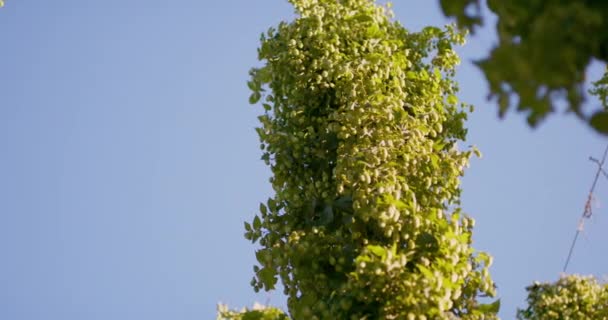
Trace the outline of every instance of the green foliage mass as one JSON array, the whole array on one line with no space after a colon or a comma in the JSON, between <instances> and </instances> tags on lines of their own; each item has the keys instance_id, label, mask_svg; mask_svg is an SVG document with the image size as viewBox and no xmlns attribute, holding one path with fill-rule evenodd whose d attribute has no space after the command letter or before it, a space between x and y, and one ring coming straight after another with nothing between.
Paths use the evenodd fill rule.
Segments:
<instances>
[{"instance_id":1,"label":"green foliage mass","mask_svg":"<svg viewBox=\"0 0 608 320\"><path fill-rule=\"evenodd\" d=\"M528 294L527 301L529 305L527 309L523 310L518 310L517 317L520 320L586 320L590 319L599 320L604 320L608 319L608 284L599 284L594 278L572 275L568 276L564 276L555 283L535 283L527 288Z\"/></svg>"},{"instance_id":2,"label":"green foliage mass","mask_svg":"<svg viewBox=\"0 0 608 320\"><path fill-rule=\"evenodd\" d=\"M584 87L585 71L593 59L606 63L608 58L608 1L602 0L568 1L546 0L520 0L514 1L488 0L487 5L497 17L498 44L485 59L477 62L487 79L490 89L490 96L498 101L500 115L504 115L512 106L526 113L528 121L533 127L555 110L561 101L568 105L568 110L587 120L593 128L604 133L608 133L607 93L608 73L596 83L590 93L598 96L603 105L595 109L591 118L585 115L581 107L585 97ZM479 8L479 0L439 0L445 15L456 17L462 27L473 28L483 22L479 11L469 10L469 6Z\"/></svg>"},{"instance_id":3,"label":"green foliage mass","mask_svg":"<svg viewBox=\"0 0 608 320\"><path fill-rule=\"evenodd\" d=\"M471 248L471 234L474 222L459 209L459 179L473 151L458 151L457 142L465 139L466 106L456 99L457 85L452 78L459 60L451 46L463 43L463 35L450 26L443 30L431 26L418 33L409 32L392 19L390 10L370 0L290 0L299 16L293 22L280 24L262 36L259 57L265 65L251 71L251 104L261 101L265 111L258 129L264 161L271 167L274 196L261 206L259 215L245 225L247 238L261 246L256 255L258 262L252 284L256 290L273 290L280 278L288 299L289 312L294 319L492 319L497 311L498 303L483 305L476 300L480 296L493 296L495 292L488 270L492 258Z\"/></svg>"},{"instance_id":4,"label":"green foliage mass","mask_svg":"<svg viewBox=\"0 0 608 320\"><path fill-rule=\"evenodd\" d=\"M261 306L255 307L251 310L245 309L240 311L236 311L230 310L224 305L218 305L218 315L217 320L287 320L288 318L281 310L276 308L266 307Z\"/></svg>"}]
</instances>

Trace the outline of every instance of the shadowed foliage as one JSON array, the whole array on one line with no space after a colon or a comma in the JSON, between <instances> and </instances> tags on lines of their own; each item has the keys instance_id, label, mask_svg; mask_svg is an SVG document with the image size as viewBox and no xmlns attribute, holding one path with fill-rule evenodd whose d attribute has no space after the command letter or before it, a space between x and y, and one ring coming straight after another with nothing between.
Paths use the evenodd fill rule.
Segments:
<instances>
[{"instance_id":1,"label":"shadowed foliage","mask_svg":"<svg viewBox=\"0 0 608 320\"><path fill-rule=\"evenodd\" d=\"M594 59L606 63L608 58L608 2L601 0L571 1L545 0L517 0L513 1L487 0L488 8L499 18L496 27L498 43L486 58L479 60L477 64L486 76L490 90L490 97L498 101L499 113L502 117L509 109L514 108L527 114L528 123L534 127L553 112L557 111L560 104L568 105L566 109L588 122L591 127L604 134L608 133L608 94L608 73L595 82L589 93L595 95L600 99L601 105L594 108L591 115L585 114L581 108L585 99L584 84L587 68ZM479 0L440 0L444 14L456 18L460 26L473 30L483 22Z\"/></svg>"}]
</instances>

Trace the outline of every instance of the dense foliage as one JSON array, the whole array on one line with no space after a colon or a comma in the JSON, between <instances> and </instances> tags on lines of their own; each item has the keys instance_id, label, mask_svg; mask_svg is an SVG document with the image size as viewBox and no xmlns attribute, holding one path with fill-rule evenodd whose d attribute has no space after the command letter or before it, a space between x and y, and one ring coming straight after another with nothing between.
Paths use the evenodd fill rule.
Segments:
<instances>
[{"instance_id":1,"label":"dense foliage","mask_svg":"<svg viewBox=\"0 0 608 320\"><path fill-rule=\"evenodd\" d=\"M498 303L483 305L477 302L478 296L494 296L494 285L488 273L491 258L470 248L473 220L459 211L459 181L472 151L459 151L456 143L467 135L462 123L467 115L456 97L457 85L452 79L458 59L451 46L463 43L463 35L450 27L443 30L431 26L418 33L411 33L392 20L390 10L369 0L290 0L299 15L294 22L281 24L262 35L259 57L266 65L251 72L252 104L261 100L266 113L260 117L261 126L258 130L264 152L263 158L273 171L271 181L276 195L260 206L260 214L246 225L246 237L262 247L256 254L258 262L252 284L255 289L273 290L280 278L288 299L289 313L296 319L491 319L498 309Z\"/></svg>"},{"instance_id":2,"label":"dense foliage","mask_svg":"<svg viewBox=\"0 0 608 320\"><path fill-rule=\"evenodd\" d=\"M218 305L218 315L217 320L287 320L288 318L282 310L275 308L267 307L259 305L255 305L251 310L246 309L238 311L230 310L224 305Z\"/></svg>"},{"instance_id":3,"label":"dense foliage","mask_svg":"<svg viewBox=\"0 0 608 320\"><path fill-rule=\"evenodd\" d=\"M477 62L487 79L490 89L490 96L497 99L501 116L514 105L520 111L527 112L529 124L535 125L556 109L560 103L565 103L570 111L589 121L590 125L601 132L608 133L607 93L608 78L607 74L600 80L595 83L591 93L598 96L602 104L595 109L592 117L586 116L581 107L585 97L584 84L587 68L593 59L606 63L608 56L608 1L602 0L568 1L546 0L519 0L515 1L487 0L488 8L498 17L497 30L498 44L485 59ZM472 28L482 23L479 0L439 0L445 15L456 17L461 26ZM470 10L476 6L477 10Z\"/></svg>"},{"instance_id":4,"label":"dense foliage","mask_svg":"<svg viewBox=\"0 0 608 320\"><path fill-rule=\"evenodd\" d=\"M560 320L564 319L581 320L591 319L602 320L608 320L608 284L599 284L593 277L569 276L564 276L555 283L535 283L527 288L529 294L527 300L529 305L527 309L523 310L518 310L517 318L521 320Z\"/></svg>"},{"instance_id":5,"label":"dense foliage","mask_svg":"<svg viewBox=\"0 0 608 320\"><path fill-rule=\"evenodd\" d=\"M276 194L260 206L260 212L251 223L245 223L246 237L261 247L256 253L257 263L252 284L255 289L274 290L280 279L287 297L290 318L298 319L495 319L500 303L480 304L477 298L496 294L488 272L492 258L471 248L472 219L461 213L459 206L459 180L473 150L460 151L457 144L465 139L466 106L456 99L457 86L453 79L455 65L459 62L451 46L463 43L463 34L451 27L443 29L428 27L418 33L410 33L391 18L390 9L376 5L373 0L290 0L299 16L291 23L283 23L262 35L259 56L264 65L251 71L251 103L264 107L258 130L264 161L272 168L271 182ZM535 284L529 288L528 309L518 311L519 319L605 319L606 289L589 278L570 276L551 284ZM220 306L218 320L287 320L287 314L273 308L233 311ZM530 122L534 124L549 112L539 112L543 107L519 94L520 109L531 109ZM534 86L537 82L520 79L520 69L511 77L499 78L498 90L528 90L503 81L522 81ZM544 102L551 104L556 92L563 93L577 110L581 97L540 84L548 93ZM596 83L595 92L606 106L607 77ZM504 113L512 92L494 92L499 97ZM470 25L481 23L479 18L471 16L459 22ZM486 73L492 72L490 58L480 64ZM451 1L457 10L471 1ZM604 120L595 116L595 124Z\"/></svg>"}]
</instances>

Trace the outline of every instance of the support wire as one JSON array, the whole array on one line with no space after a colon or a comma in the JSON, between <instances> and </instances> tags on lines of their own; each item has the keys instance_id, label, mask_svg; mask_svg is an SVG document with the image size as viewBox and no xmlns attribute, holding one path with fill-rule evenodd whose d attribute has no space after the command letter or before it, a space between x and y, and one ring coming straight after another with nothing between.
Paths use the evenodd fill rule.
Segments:
<instances>
[{"instance_id":1,"label":"support wire","mask_svg":"<svg viewBox=\"0 0 608 320\"><path fill-rule=\"evenodd\" d=\"M576 242L580 233L584 230L584 220L591 218L592 214L592 208L593 194L600 175L601 174L608 178L608 174L604 171L603 166L606 160L608 153L608 145L605 150L601 162L590 156L589 160L596 163L598 167L596 174L590 189L587 200L585 204L584 210L580 219L579 220L578 226L571 245L563 268L563 272L565 273L572 257Z\"/></svg>"}]
</instances>

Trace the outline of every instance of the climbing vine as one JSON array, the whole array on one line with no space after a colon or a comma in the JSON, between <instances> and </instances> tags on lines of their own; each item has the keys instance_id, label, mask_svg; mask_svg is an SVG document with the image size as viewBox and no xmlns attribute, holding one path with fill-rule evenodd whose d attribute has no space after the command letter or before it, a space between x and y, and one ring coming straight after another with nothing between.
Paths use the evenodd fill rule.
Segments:
<instances>
[{"instance_id":1,"label":"climbing vine","mask_svg":"<svg viewBox=\"0 0 608 320\"><path fill-rule=\"evenodd\" d=\"M456 97L457 85L452 78L459 60L451 46L464 43L463 35L450 26L443 29L428 27L417 33L410 32L392 19L390 8L378 5L373 0L290 0L299 16L292 22L280 24L262 35L259 56L264 65L251 71L251 104L261 104L266 113L259 117L261 125L258 129L264 161L271 167L274 196L260 206L260 212L246 227L246 237L262 247L256 253L258 263L252 284L255 289L273 290L280 279L288 299L289 314L296 319L491 319L497 311L499 303L479 304L478 296L494 296L494 285L488 273L491 258L484 253L474 251L471 246L472 219L461 212L459 180L474 150L461 151L457 144L467 136L463 124L468 106L460 103Z\"/></svg>"}]
</instances>

